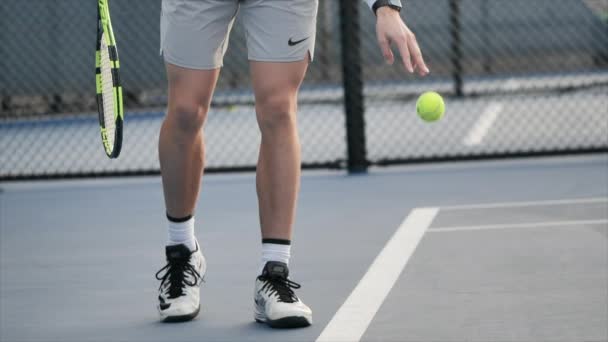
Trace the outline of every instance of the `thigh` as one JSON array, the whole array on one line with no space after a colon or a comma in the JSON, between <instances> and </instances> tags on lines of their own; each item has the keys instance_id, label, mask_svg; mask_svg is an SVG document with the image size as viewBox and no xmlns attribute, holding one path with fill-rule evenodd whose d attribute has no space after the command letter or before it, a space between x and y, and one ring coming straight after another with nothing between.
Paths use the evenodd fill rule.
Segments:
<instances>
[{"instance_id":1,"label":"thigh","mask_svg":"<svg viewBox=\"0 0 608 342\"><path fill-rule=\"evenodd\" d=\"M186 111L196 109L202 107L205 109L209 107L211 100L220 71L219 69L204 70L200 70L185 68L168 63L166 63L167 76L168 82L168 99L169 113Z\"/></svg>"},{"instance_id":2,"label":"thigh","mask_svg":"<svg viewBox=\"0 0 608 342\"><path fill-rule=\"evenodd\" d=\"M198 69L213 69L221 67L223 63L223 57L227 48L229 35L238 9L238 0L163 0L161 14L161 53L167 63L187 68Z\"/></svg>"},{"instance_id":3,"label":"thigh","mask_svg":"<svg viewBox=\"0 0 608 342\"><path fill-rule=\"evenodd\" d=\"M271 96L278 97L291 96L295 97L300 86L303 80L309 63L307 59L303 59L295 62L269 62L251 61L250 65L253 88L255 95L257 101Z\"/></svg>"},{"instance_id":4,"label":"thigh","mask_svg":"<svg viewBox=\"0 0 608 342\"><path fill-rule=\"evenodd\" d=\"M316 30L316 19L318 4L318 0L245 0L241 6L241 17L246 31L249 60L269 62L293 62L308 59L313 60Z\"/></svg>"}]
</instances>

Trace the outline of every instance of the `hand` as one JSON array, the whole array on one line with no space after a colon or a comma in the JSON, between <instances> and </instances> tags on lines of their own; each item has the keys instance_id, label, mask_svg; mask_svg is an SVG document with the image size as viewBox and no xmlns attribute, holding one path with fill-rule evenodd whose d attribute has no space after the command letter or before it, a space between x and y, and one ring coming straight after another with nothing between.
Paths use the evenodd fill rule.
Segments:
<instances>
[{"instance_id":1,"label":"hand","mask_svg":"<svg viewBox=\"0 0 608 342\"><path fill-rule=\"evenodd\" d=\"M420 76L424 76L428 74L429 70L425 63L420 49L415 36L412 32L406 25L400 17L399 12L389 7L380 7L377 11L377 23L376 28L378 41L385 59L387 63L392 65L394 62L394 56L391 48L391 44L395 44L400 52L404 66L411 74L416 70Z\"/></svg>"}]
</instances>

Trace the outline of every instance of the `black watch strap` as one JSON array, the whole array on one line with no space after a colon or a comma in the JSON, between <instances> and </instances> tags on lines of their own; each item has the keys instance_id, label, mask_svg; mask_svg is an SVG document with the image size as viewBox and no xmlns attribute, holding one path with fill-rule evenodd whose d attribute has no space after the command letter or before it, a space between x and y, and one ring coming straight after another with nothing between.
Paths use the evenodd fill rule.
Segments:
<instances>
[{"instance_id":1,"label":"black watch strap","mask_svg":"<svg viewBox=\"0 0 608 342\"><path fill-rule=\"evenodd\" d=\"M374 14L377 14L377 10L381 7L383 7L387 6L399 12L401 11L401 6L397 5L396 5L394 1L386 0L376 0L373 5L372 8Z\"/></svg>"}]
</instances>

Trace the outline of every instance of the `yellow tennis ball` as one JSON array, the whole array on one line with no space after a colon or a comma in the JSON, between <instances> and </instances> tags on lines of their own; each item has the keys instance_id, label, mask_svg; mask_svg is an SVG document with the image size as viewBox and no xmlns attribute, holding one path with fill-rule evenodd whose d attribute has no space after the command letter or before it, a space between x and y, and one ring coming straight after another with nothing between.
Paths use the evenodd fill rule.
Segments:
<instances>
[{"instance_id":1,"label":"yellow tennis ball","mask_svg":"<svg viewBox=\"0 0 608 342\"><path fill-rule=\"evenodd\" d=\"M442 118L444 114L445 110L445 104L443 99L439 93L433 92L424 92L418 99L416 105L416 109L418 114L420 118L427 122L431 122L436 121Z\"/></svg>"}]
</instances>

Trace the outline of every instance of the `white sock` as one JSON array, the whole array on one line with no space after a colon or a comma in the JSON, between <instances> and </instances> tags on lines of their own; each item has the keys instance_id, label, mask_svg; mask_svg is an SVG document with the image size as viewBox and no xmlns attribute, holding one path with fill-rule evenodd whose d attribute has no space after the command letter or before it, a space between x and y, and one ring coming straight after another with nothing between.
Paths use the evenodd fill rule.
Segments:
<instances>
[{"instance_id":1,"label":"white sock","mask_svg":"<svg viewBox=\"0 0 608 342\"><path fill-rule=\"evenodd\" d=\"M196 239L194 235L194 218L192 216L181 222L175 222L169 219L168 224L168 240L167 245L175 245L184 244L192 251L196 250Z\"/></svg>"},{"instance_id":2,"label":"white sock","mask_svg":"<svg viewBox=\"0 0 608 342\"><path fill-rule=\"evenodd\" d=\"M258 274L262 274L263 270L265 266L268 261L275 261L282 262L288 265L289 264L290 254L291 245L289 240L273 240L280 243L271 243L266 241L273 239L264 239L262 246L262 254L261 263L259 269Z\"/></svg>"}]
</instances>

